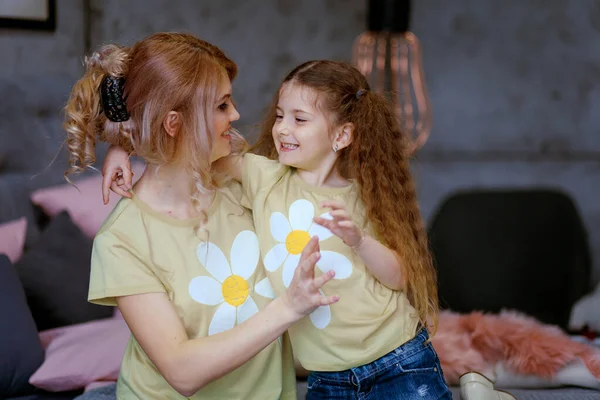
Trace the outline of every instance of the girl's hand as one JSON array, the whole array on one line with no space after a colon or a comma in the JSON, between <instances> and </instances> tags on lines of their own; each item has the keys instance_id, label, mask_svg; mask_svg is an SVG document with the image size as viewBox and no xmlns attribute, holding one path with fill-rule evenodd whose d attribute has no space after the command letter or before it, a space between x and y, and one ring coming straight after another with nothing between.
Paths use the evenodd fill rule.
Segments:
<instances>
[{"instance_id":1,"label":"girl's hand","mask_svg":"<svg viewBox=\"0 0 600 400\"><path fill-rule=\"evenodd\" d=\"M364 238L364 235L361 229L353 222L345 208L344 204L333 201L327 201L321 204L321 207L331 209L330 215L334 218L330 220L322 217L315 217L314 222L330 230L334 234L342 239L345 244L353 248L357 248L362 242Z\"/></svg>"},{"instance_id":2,"label":"girl's hand","mask_svg":"<svg viewBox=\"0 0 600 400\"><path fill-rule=\"evenodd\" d=\"M123 197L131 198L129 191L132 187L132 182L133 174L131 166L129 154L120 147L111 145L108 151L102 167L102 173L103 177L102 184L102 191L103 201L105 205L109 203L109 198L110 190Z\"/></svg>"},{"instance_id":3,"label":"girl's hand","mask_svg":"<svg viewBox=\"0 0 600 400\"><path fill-rule=\"evenodd\" d=\"M316 263L320 258L318 236L313 236L303 251L298 266L295 271L294 276L287 290L281 297L284 304L294 313L295 319L299 319L309 314L320 306L333 304L339 300L339 296L324 296L320 290L323 285L333 278L336 273L332 270L316 278L314 271Z\"/></svg>"}]
</instances>

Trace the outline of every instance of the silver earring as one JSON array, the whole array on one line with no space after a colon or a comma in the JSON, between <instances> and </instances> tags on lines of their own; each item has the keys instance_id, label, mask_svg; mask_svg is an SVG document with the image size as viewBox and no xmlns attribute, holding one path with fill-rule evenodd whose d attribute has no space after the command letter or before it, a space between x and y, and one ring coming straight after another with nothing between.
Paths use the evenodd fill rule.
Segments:
<instances>
[{"instance_id":1,"label":"silver earring","mask_svg":"<svg viewBox=\"0 0 600 400\"><path fill-rule=\"evenodd\" d=\"M335 143L334 149L333 149L336 154L338 150L338 145L336 144Z\"/></svg>"}]
</instances>

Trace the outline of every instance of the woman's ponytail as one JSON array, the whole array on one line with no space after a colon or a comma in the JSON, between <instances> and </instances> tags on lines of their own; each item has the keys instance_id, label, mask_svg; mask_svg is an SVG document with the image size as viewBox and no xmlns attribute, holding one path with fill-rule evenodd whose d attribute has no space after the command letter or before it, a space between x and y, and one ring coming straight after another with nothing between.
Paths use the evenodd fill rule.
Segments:
<instances>
[{"instance_id":1,"label":"woman's ponytail","mask_svg":"<svg viewBox=\"0 0 600 400\"><path fill-rule=\"evenodd\" d=\"M127 128L128 121L115 122L108 120L102 106L101 86L107 77L122 78L126 77L129 60L129 52L127 48L115 45L106 45L90 57L85 58L86 70L83 77L78 80L71 91L70 97L65 108L65 120L63 125L67 134L66 142L69 154L69 168L65 173L65 178L70 174L82 172L96 161L95 149L97 140L103 141L124 147L126 150L133 151ZM124 98L122 106L126 107Z\"/></svg>"}]
</instances>

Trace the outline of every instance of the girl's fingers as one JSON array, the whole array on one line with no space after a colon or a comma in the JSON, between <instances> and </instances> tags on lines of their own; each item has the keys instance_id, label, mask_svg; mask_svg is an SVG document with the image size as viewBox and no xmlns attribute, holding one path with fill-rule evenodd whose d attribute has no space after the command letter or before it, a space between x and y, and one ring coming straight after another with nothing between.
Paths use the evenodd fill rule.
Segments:
<instances>
[{"instance_id":1,"label":"girl's fingers","mask_svg":"<svg viewBox=\"0 0 600 400\"><path fill-rule=\"evenodd\" d=\"M346 220L338 222L338 225L341 227L347 228L351 228L355 225L353 221L349 220Z\"/></svg>"},{"instance_id":2,"label":"girl's fingers","mask_svg":"<svg viewBox=\"0 0 600 400\"><path fill-rule=\"evenodd\" d=\"M110 190L112 189L113 183L113 174L104 174L102 178L102 192L103 202L105 205L109 203Z\"/></svg>"},{"instance_id":3,"label":"girl's fingers","mask_svg":"<svg viewBox=\"0 0 600 400\"><path fill-rule=\"evenodd\" d=\"M124 181L124 183L127 189L131 189L132 187L133 172L132 172L130 164L129 166L128 164L127 168L122 168L122 177Z\"/></svg>"},{"instance_id":4,"label":"girl's fingers","mask_svg":"<svg viewBox=\"0 0 600 400\"><path fill-rule=\"evenodd\" d=\"M336 227L336 222L333 220L326 219L321 217L314 217L314 222L330 230L331 230Z\"/></svg>"},{"instance_id":5,"label":"girl's fingers","mask_svg":"<svg viewBox=\"0 0 600 400\"><path fill-rule=\"evenodd\" d=\"M130 198L132 197L131 193L126 190L118 185L115 181L113 181L110 186L110 190L111 190L115 193L123 197Z\"/></svg>"},{"instance_id":6,"label":"girl's fingers","mask_svg":"<svg viewBox=\"0 0 600 400\"><path fill-rule=\"evenodd\" d=\"M346 206L343 203L331 200L329 200L322 203L321 202L321 207L324 208L331 208L335 210L338 209L342 209Z\"/></svg>"},{"instance_id":7,"label":"girl's fingers","mask_svg":"<svg viewBox=\"0 0 600 400\"><path fill-rule=\"evenodd\" d=\"M337 209L339 210L334 210L330 212L330 215L336 219L347 219L350 217L345 209Z\"/></svg>"}]
</instances>

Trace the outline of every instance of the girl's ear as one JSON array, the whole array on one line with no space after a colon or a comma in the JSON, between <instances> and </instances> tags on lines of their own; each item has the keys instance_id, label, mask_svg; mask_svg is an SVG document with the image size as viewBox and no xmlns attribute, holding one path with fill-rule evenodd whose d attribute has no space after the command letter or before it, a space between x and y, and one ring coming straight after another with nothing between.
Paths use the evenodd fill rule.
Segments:
<instances>
[{"instance_id":1,"label":"girl's ear","mask_svg":"<svg viewBox=\"0 0 600 400\"><path fill-rule=\"evenodd\" d=\"M345 123L338 128L336 134L334 138L333 145L334 151L338 151L348 146L352 143L354 130L354 125L351 123Z\"/></svg>"},{"instance_id":2,"label":"girl's ear","mask_svg":"<svg viewBox=\"0 0 600 400\"><path fill-rule=\"evenodd\" d=\"M163 121L163 127L169 136L175 137L179 131L181 126L181 118L179 113L174 111L170 111L167 115Z\"/></svg>"}]
</instances>

